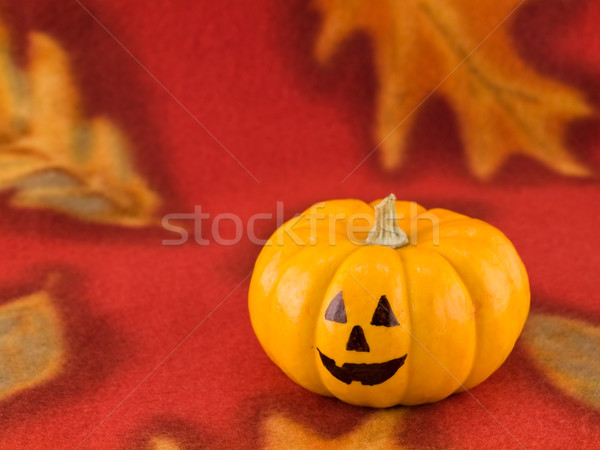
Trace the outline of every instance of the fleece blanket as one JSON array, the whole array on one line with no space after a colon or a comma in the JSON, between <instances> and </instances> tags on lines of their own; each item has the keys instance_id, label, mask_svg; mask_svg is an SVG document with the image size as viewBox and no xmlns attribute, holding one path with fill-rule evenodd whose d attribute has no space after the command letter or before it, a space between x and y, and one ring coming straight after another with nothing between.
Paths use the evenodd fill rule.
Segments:
<instances>
[{"instance_id":1,"label":"fleece blanket","mask_svg":"<svg viewBox=\"0 0 600 450\"><path fill-rule=\"evenodd\" d=\"M0 438L1 448L600 448L600 298L597 281L600 264L600 138L597 115L600 105L600 2L588 0L345 2L293 0L205 1L20 0L0 2ZM353 406L308 392L291 381L265 354L252 331L247 306L248 284L261 243L283 222L318 201L339 198L377 199L389 194L430 207L442 207L485 220L502 230L512 240L528 271L532 292L530 317L507 362L480 386L433 404L377 410Z\"/></svg>"}]
</instances>

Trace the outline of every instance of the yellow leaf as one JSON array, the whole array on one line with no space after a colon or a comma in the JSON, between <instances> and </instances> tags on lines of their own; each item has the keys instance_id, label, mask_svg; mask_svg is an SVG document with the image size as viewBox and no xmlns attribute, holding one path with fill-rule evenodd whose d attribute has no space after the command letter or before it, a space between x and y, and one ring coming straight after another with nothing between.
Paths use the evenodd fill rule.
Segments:
<instances>
[{"instance_id":1,"label":"yellow leaf","mask_svg":"<svg viewBox=\"0 0 600 450\"><path fill-rule=\"evenodd\" d=\"M10 53L10 41L7 31L1 22L0 25L0 128L0 145L10 141L22 128L27 107L24 92L24 84L20 73L16 66L13 62Z\"/></svg>"},{"instance_id":2,"label":"yellow leaf","mask_svg":"<svg viewBox=\"0 0 600 450\"><path fill-rule=\"evenodd\" d=\"M74 137L73 132L79 120L78 96L71 78L67 55L63 49L49 37L39 33L31 33L30 38L29 55L30 61L27 73L31 106L31 112L28 122L28 138L33 146L39 149L58 162L68 163Z\"/></svg>"},{"instance_id":3,"label":"yellow leaf","mask_svg":"<svg viewBox=\"0 0 600 450\"><path fill-rule=\"evenodd\" d=\"M130 159L131 145L117 126L106 118L85 119L81 112L79 96L72 76L67 53L52 38L41 33L30 34L29 64L25 72L18 70L12 60L6 31L0 22L0 190L15 190L10 200L12 205L33 208L47 208L71 215L83 220L127 226L144 226L158 223L155 215L160 201L142 177L137 174Z\"/></svg>"},{"instance_id":4,"label":"yellow leaf","mask_svg":"<svg viewBox=\"0 0 600 450\"><path fill-rule=\"evenodd\" d=\"M179 450L183 448L177 441L169 437L161 436L155 436L151 438L148 446L149 450Z\"/></svg>"},{"instance_id":5,"label":"yellow leaf","mask_svg":"<svg viewBox=\"0 0 600 450\"><path fill-rule=\"evenodd\" d=\"M523 342L538 367L547 375L549 379L557 388L574 398L595 408L600 410L600 327L590 325L582 321L547 315L530 315L523 332Z\"/></svg>"},{"instance_id":6,"label":"yellow leaf","mask_svg":"<svg viewBox=\"0 0 600 450\"><path fill-rule=\"evenodd\" d=\"M54 377L63 368L64 356L64 345L59 318L49 295L44 290L34 294L14 300L0 307L0 401L18 392L38 385Z\"/></svg>"},{"instance_id":7,"label":"yellow leaf","mask_svg":"<svg viewBox=\"0 0 600 450\"><path fill-rule=\"evenodd\" d=\"M566 150L562 142L566 125L573 119L589 115L590 109L580 94L573 89L537 74L522 61L511 46L508 22L498 26L520 4L521 0L457 0L449 1L427 0L385 1L357 0L312 0L323 15L324 24L316 46L316 58L322 62L327 61L340 42L353 32L361 30L367 33L373 41L379 87L375 138L381 145L381 155L385 168L394 168L400 165L406 149L406 136L421 104L435 90L449 100L458 116L465 150L472 173L481 178L489 178L511 154L522 153L538 160L560 173L577 176L589 175L589 171Z\"/></svg>"},{"instance_id":8,"label":"yellow leaf","mask_svg":"<svg viewBox=\"0 0 600 450\"><path fill-rule=\"evenodd\" d=\"M373 449L398 449L403 448L397 442L398 433L405 428L405 419L408 409L404 408L396 408L374 412L370 415L365 422L347 434L331 439L323 437L290 419L280 414L273 415L267 418L263 425L263 431L266 449L285 449L289 448L302 449L362 449L366 448Z\"/></svg>"},{"instance_id":9,"label":"yellow leaf","mask_svg":"<svg viewBox=\"0 0 600 450\"><path fill-rule=\"evenodd\" d=\"M70 169L66 166L43 170L35 170L12 184L19 189L12 199L12 203L19 206L34 207L49 207L67 213L85 220L112 223L128 226L143 226L154 222L153 214L158 204L158 197L153 192L148 190L144 181L133 171L127 158L128 143L117 128L111 122L98 117L91 122L88 131L90 142L84 161ZM3 181L0 175L0 186Z\"/></svg>"}]
</instances>

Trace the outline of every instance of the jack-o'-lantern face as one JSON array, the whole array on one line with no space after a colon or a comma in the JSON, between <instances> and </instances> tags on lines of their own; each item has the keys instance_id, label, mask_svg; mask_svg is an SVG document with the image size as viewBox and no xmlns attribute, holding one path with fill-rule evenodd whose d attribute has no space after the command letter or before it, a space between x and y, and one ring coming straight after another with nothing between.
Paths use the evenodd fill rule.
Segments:
<instances>
[{"instance_id":1,"label":"jack-o'-lantern face","mask_svg":"<svg viewBox=\"0 0 600 450\"><path fill-rule=\"evenodd\" d=\"M388 353L384 349L376 347L388 346L386 342L381 342L381 334L377 333L375 346L370 344L363 325L358 324L359 320L349 323L353 318L348 316L342 290L331 301L327 307L324 316L325 321L334 324L344 324L342 328L334 331L338 332L350 329L345 345L346 352L356 352L364 354L374 354L373 362L359 362L361 363L337 361L317 347L322 364L333 377L346 384L357 382L366 386L373 386L383 383L396 374L407 358L407 354L381 361L377 359L377 353ZM400 324L394 313L386 295L381 295L370 319L369 327L382 327L389 328L398 327ZM339 355L339 351L334 352ZM348 358L352 360L352 355Z\"/></svg>"}]
</instances>

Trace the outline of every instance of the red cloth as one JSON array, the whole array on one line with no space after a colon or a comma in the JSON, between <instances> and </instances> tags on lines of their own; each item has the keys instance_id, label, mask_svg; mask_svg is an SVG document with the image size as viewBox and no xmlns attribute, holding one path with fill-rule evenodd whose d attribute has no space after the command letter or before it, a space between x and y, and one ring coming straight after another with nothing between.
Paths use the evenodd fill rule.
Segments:
<instances>
[{"instance_id":1,"label":"red cloth","mask_svg":"<svg viewBox=\"0 0 600 450\"><path fill-rule=\"evenodd\" d=\"M493 223L511 239L527 267L532 287L532 312L549 312L600 324L597 271L600 266L600 187L597 176L583 181L561 177L524 158L513 158L490 183L477 182L466 169L452 111L443 100L434 98L420 110L405 166L395 174L383 174L375 153L345 183L340 182L371 150L376 84L368 39L358 36L344 45L330 68L319 68L311 54L320 21L305 1L199 2L84 0L84 4L141 64L137 62L76 2L27 1L3 3L3 13L23 55L27 32L38 29L56 38L69 52L88 115L107 114L127 132L137 150L136 165L164 200L164 212L192 212L195 204L212 215L231 211L246 221L254 212L275 213L277 201L284 201L286 219L317 201L336 198L358 198L370 201L393 192L399 199L414 200L427 207L445 207ZM64 373L51 381L0 403L0 445L4 448L68 448L85 441L82 448L109 448L145 445L151 436L169 436L183 445L253 448L264 443L263 422L271 414L282 414L326 439L353 431L371 411L309 393L291 382L266 356L252 332L247 309L248 275L261 248L244 239L236 246L161 245L161 240L177 237L161 229L131 230L85 223L50 212L14 210L1 201L0 240L4 257L0 259L0 302L37 290L50 270L62 274L55 288L58 309L65 323L69 358ZM600 413L556 390L534 365L519 344L504 365L472 393L481 404L465 393L435 404L414 408L407 429L399 431L398 442L406 445L453 447L516 447L507 429L527 448L600 447ZM516 48L538 70L579 88L599 107L600 39L597 30L600 2L583 0L574 2L537 2L524 6L513 25ZM570 149L596 171L600 170L600 137L596 120L573 123L567 138ZM190 115L194 115L261 183L257 183ZM257 222L258 234L266 238L276 227L275 219ZM223 223L223 237L231 237L234 231Z\"/></svg>"}]
</instances>

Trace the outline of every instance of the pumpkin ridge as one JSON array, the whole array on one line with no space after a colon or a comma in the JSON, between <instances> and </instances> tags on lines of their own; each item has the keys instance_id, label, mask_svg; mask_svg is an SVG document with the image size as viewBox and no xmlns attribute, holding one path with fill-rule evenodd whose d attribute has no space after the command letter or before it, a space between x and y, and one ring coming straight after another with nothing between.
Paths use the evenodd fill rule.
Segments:
<instances>
[{"instance_id":1,"label":"pumpkin ridge","mask_svg":"<svg viewBox=\"0 0 600 450\"><path fill-rule=\"evenodd\" d=\"M479 235L483 232L492 235L493 231L493 237L501 237L503 241L507 241L510 242L508 238L497 228L490 224L478 219L469 217L463 217L441 222L440 221L440 226L443 224L445 226L451 223L452 229L457 229L455 227L470 223L473 223L478 226L484 225L477 230ZM475 236L469 236L468 238L464 236L455 236L445 237L443 236L440 228L440 239L452 239L452 238L469 240L475 242L488 246L491 239L489 237ZM425 245L429 244L433 245L429 235L433 232L430 229L422 231L426 241L421 244L419 242L422 238L422 237L418 231L418 240L417 245Z\"/></svg>"},{"instance_id":2,"label":"pumpkin ridge","mask_svg":"<svg viewBox=\"0 0 600 450\"><path fill-rule=\"evenodd\" d=\"M349 217L358 212L360 212L360 208L356 207L360 204L367 207L369 209L372 216L375 217L374 207L372 205L361 200L349 199L339 199L335 200L331 200L324 202L320 202L312 205L301 213L297 218L299 221L310 213L312 208L321 203L330 203L343 202L351 200L354 205L352 205L352 209L349 210L339 211L345 213ZM320 222L320 224L316 229L329 227L329 218ZM304 229L310 226L305 222L301 222L294 230ZM285 226L289 222L295 218L292 218L281 226ZM335 234L346 235L346 233L339 233L335 230ZM348 220L346 218L342 223L347 224Z\"/></svg>"},{"instance_id":3,"label":"pumpkin ridge","mask_svg":"<svg viewBox=\"0 0 600 450\"><path fill-rule=\"evenodd\" d=\"M296 251L290 254L282 264L278 271L269 288L265 293L264 302L266 303L267 313L263 315L266 323L266 330L264 333L265 341L268 342L272 333L271 317L273 316L272 312L274 307L275 301L271 298L274 291L277 287L283 275L289 267L293 258L301 252L310 247L299 247L295 246ZM268 353L268 356L278 365L280 364L275 360L279 357L274 353Z\"/></svg>"},{"instance_id":4,"label":"pumpkin ridge","mask_svg":"<svg viewBox=\"0 0 600 450\"><path fill-rule=\"evenodd\" d=\"M395 253L400 261L400 264L402 268L402 278L403 292L406 293L407 303L410 308L411 301L408 297L407 275L406 264L401 252L400 249L396 249ZM410 356L412 353L412 348L414 344L412 321L412 315L410 309L409 309L406 313L408 325L408 329L404 329L409 335L411 339L409 340L410 344L408 350L407 348L406 354ZM406 391L408 387L410 376L407 376L407 382L400 398L404 398Z\"/></svg>"},{"instance_id":5,"label":"pumpkin ridge","mask_svg":"<svg viewBox=\"0 0 600 450\"><path fill-rule=\"evenodd\" d=\"M267 340L271 340L272 330L277 324L272 322L272 317L275 315L271 313L277 302L273 296L277 291L278 286L286 272L297 263L297 259L302 257L303 253L309 250L313 250L318 249L319 245L306 245L289 256L279 270L266 298L268 304L269 312L266 316L268 320L267 323L268 325L266 334ZM289 374L292 372L282 361L278 353L274 353L273 359L291 379L295 379ZM348 254L340 258L338 266L342 264L348 256L364 246L360 246L357 248L349 248ZM315 342L316 322L317 317L314 317L315 320L310 322L313 326L312 332L308 334L312 336L312 342ZM330 279L324 286L325 289L328 289L334 276L338 271L335 269ZM333 396L325 386L319 374L318 379L321 382L323 390L328 392ZM318 373L316 365L314 370ZM335 251L343 251L338 248ZM319 305L323 304L322 300Z\"/></svg>"},{"instance_id":6,"label":"pumpkin ridge","mask_svg":"<svg viewBox=\"0 0 600 450\"><path fill-rule=\"evenodd\" d=\"M283 272L285 272L281 269L287 267L291 258L307 247L302 247L294 246L292 252L288 255L286 255L285 261L282 261L281 267L277 272L276 276L271 282L268 289L265 290L265 299L268 299L273 289L277 284ZM269 259L273 257L273 255L263 255L261 251L255 265L255 270L259 262L262 262L262 259ZM265 266L261 267L261 270L259 274L258 281L259 282L265 271L267 267ZM276 233L273 233L268 242L272 240ZM280 246L274 242L273 246L275 247ZM269 303L269 313L272 306ZM266 317L270 316L267 313L265 316ZM285 246L284 243L281 247ZM262 249L267 248L265 243L266 246Z\"/></svg>"},{"instance_id":7,"label":"pumpkin ridge","mask_svg":"<svg viewBox=\"0 0 600 450\"><path fill-rule=\"evenodd\" d=\"M301 222L301 220L304 215L302 212L302 215L289 220L282 225L283 229L289 230L293 233L303 233L307 230L310 230L311 225L305 222ZM321 234L328 234L329 228L329 221L323 221L322 224L318 225L315 229L317 237ZM348 238L347 233L338 231L334 229L333 234L343 237L345 241L351 241ZM292 227L286 227L292 220L296 220L298 222ZM278 228L271 236L269 240L276 238L276 235L279 230ZM307 244L306 247L311 246L311 244ZM342 222L347 224L347 221Z\"/></svg>"},{"instance_id":8,"label":"pumpkin ridge","mask_svg":"<svg viewBox=\"0 0 600 450\"><path fill-rule=\"evenodd\" d=\"M470 246L470 252L476 253L482 261L490 261L489 253L497 257L497 266L504 274L508 283L512 286L511 293L511 298L507 299L507 308L511 309L511 303L516 301L516 299L519 295L519 289L512 277L509 269L504 262L499 254L489 245L481 245L477 246ZM482 360L482 355L478 353L478 346L481 342L486 340L485 325L480 324L481 316L478 321L477 312L478 309L473 301L475 317L476 332L475 347L475 363L466 377L463 383L464 388L460 388L455 392L460 392L475 386L484 381L504 363L510 352L503 358L485 378L479 380L473 385L470 379L476 367L476 364ZM450 244L454 241L469 243L469 239L465 237L451 237L444 240L449 248L456 248ZM433 249L444 258L452 265L458 276L462 278L454 262L436 249L437 248L428 242L427 246ZM523 327L522 323L520 329L516 334L518 337ZM470 289L470 285L463 280L468 289ZM471 299L475 298L471 295Z\"/></svg>"},{"instance_id":9,"label":"pumpkin ridge","mask_svg":"<svg viewBox=\"0 0 600 450\"><path fill-rule=\"evenodd\" d=\"M334 280L338 274L341 267L347 259L360 250L366 246L360 245L341 258L339 263L333 272L323 291L321 303L321 309L323 309L323 305L327 302L325 295L329 291ZM319 380L322 384L325 390L332 396L334 395L326 386L324 381L320 370L317 369L320 363L320 357L318 352L315 352L314 357L315 363L315 367ZM316 321L314 321L313 331L312 336L312 340L316 345L317 337L317 328Z\"/></svg>"},{"instance_id":10,"label":"pumpkin ridge","mask_svg":"<svg viewBox=\"0 0 600 450\"><path fill-rule=\"evenodd\" d=\"M261 297L259 300L266 312L261 313L258 317L253 317L252 311L254 308L250 307L250 317L253 328L261 329L261 331L256 333L258 339L262 346L265 350L270 359L276 362L274 354L266 343L269 343L269 336L271 328L269 319L273 308L273 303L270 298L273 287L276 286L280 279L283 272L282 270L278 270L269 287ZM253 292L254 276L258 274L258 277L256 283L259 283L267 268L264 264L260 269L260 271L256 271L256 267L261 260L261 256L266 258L267 255L262 255L262 251L256 262L254 272L251 280L249 292ZM289 258L286 262L282 263L282 268L289 263ZM296 254L303 248L299 248L291 254ZM262 344L264 339L265 345ZM257 299L252 302L255 303ZM272 255L269 255L272 259ZM263 323L261 327L261 322Z\"/></svg>"},{"instance_id":11,"label":"pumpkin ridge","mask_svg":"<svg viewBox=\"0 0 600 450\"><path fill-rule=\"evenodd\" d=\"M518 292L518 287L511 273L511 272L502 259L489 245L485 245L486 242L478 241L484 248L497 256L500 262L500 266L502 267L508 278L514 288L515 292ZM469 242L470 238L464 237L457 237L453 236L453 237L444 238L444 242L451 242L454 240L464 242ZM425 246L431 246L435 250L437 246L430 243L426 243ZM454 266L455 265L451 263Z\"/></svg>"},{"instance_id":12,"label":"pumpkin ridge","mask_svg":"<svg viewBox=\"0 0 600 450\"><path fill-rule=\"evenodd\" d=\"M460 386L453 392L458 392L465 388L464 384L472 372L475 365L478 347L478 322L476 319L476 306L473 300L473 296L471 294L469 285L461 275L452 261L443 254L436 250L434 245L432 250L448 263L456 276L464 287L464 290L471 304L474 324L474 336L472 339L473 350L469 368L462 380L459 380Z\"/></svg>"},{"instance_id":13,"label":"pumpkin ridge","mask_svg":"<svg viewBox=\"0 0 600 450\"><path fill-rule=\"evenodd\" d=\"M456 392L464 382L467 373L472 368L466 366L462 368L458 365L454 364L443 355L447 352L451 352L456 349L456 341L452 346L445 342L440 354L427 345L428 337L415 333L415 347L420 348L419 350L413 350L413 355L418 355L423 352L432 360L435 366L444 377L440 380L443 384L438 385L437 389L443 389L447 392L446 396L450 395ZM472 297L466 285L455 269L442 255L430 248L423 246L415 246L404 251L403 257L408 258L409 254L416 255L431 255L426 259L430 260L432 256L439 259L432 267L436 267L439 271L454 279L457 283L460 289L460 293L464 298L466 307L470 306L473 312L473 302ZM462 329L467 326L472 326L473 332L468 334L472 335L464 344L471 345L473 340L473 335L476 330L476 324L473 317L472 325L468 324L466 320L459 328ZM414 402L413 400L408 401L405 399L405 405L422 404L423 401ZM412 307L415 303L414 300L410 302L411 308L411 320L416 314ZM446 387L449 384L454 385L458 384L458 387L449 392ZM414 380L416 374L412 373L408 377ZM442 298L436 295L436 301L441 302ZM438 400L429 398L426 402L436 401ZM472 348L473 358L474 358L474 348ZM404 266L409 268L409 263ZM409 279L409 273L405 278ZM436 323L430 323L431 327Z\"/></svg>"},{"instance_id":14,"label":"pumpkin ridge","mask_svg":"<svg viewBox=\"0 0 600 450\"><path fill-rule=\"evenodd\" d=\"M465 240L472 240L488 248L490 248L494 238L503 243L501 244L510 248L512 253L516 256L522 267L524 267L523 263L514 246L508 237L500 230L494 226L479 219L473 218L467 218L475 224L480 227L478 231L485 232L491 236L485 239L480 236L478 237L470 237L468 238L463 236L444 238L445 239L451 239L453 238ZM502 265L505 267L510 280L518 291L520 290L516 281L514 275L499 253L491 249L495 253L497 254L502 261ZM523 280L528 284L528 279L526 271L522 271Z\"/></svg>"},{"instance_id":15,"label":"pumpkin ridge","mask_svg":"<svg viewBox=\"0 0 600 450\"><path fill-rule=\"evenodd\" d=\"M263 254L264 250L269 248L268 244L270 243L272 249L280 247L289 247L289 244L285 243L281 244L281 245L277 243L277 236L278 229L270 236L267 242L263 247L263 249L259 255L255 264L255 268L261 260L266 260L271 258L275 255L269 254ZM303 246L293 245L293 251L287 254L285 258L287 260L291 258L295 255L300 251L304 249L317 246L314 244L307 244ZM293 228L291 232L301 232L307 228L303 226L299 226L298 228ZM264 292L270 292L276 280L273 280L270 287L268 291ZM335 235L345 236L341 233L337 233L336 231ZM289 221L282 225L283 228ZM282 263L287 265L287 261L284 263ZM262 276L262 271L260 275Z\"/></svg>"},{"instance_id":16,"label":"pumpkin ridge","mask_svg":"<svg viewBox=\"0 0 600 450\"><path fill-rule=\"evenodd\" d=\"M454 226L459 222L474 220L476 220L469 217L456 217L458 218L453 218L449 220L440 220L439 226L441 227L443 223L443 226L447 225L451 223ZM420 240L429 240L430 237L429 234L433 234L431 229L421 231L417 230L417 245L420 245ZM440 240L441 238L441 232L440 234Z\"/></svg>"},{"instance_id":17,"label":"pumpkin ridge","mask_svg":"<svg viewBox=\"0 0 600 450\"><path fill-rule=\"evenodd\" d=\"M272 294L277 287L280 281L282 276L290 266L293 260L304 250L317 246L308 244L304 246L292 245L293 249L290 253L286 254L276 274L269 287L265 292L265 297L267 312L261 316L267 325L264 334L264 339L267 343L270 338L272 326L270 319L274 307L274 303L270 298ZM280 247L289 246L289 243L277 244L277 236L278 228L271 236L268 241L275 247ZM292 232L302 233L307 227L301 225L296 228L291 228ZM272 258L274 255L264 255L260 254L259 259L262 257L265 259ZM293 220L299 220L299 218L292 218L282 225L283 228ZM329 230L320 230L317 226L316 234L318 235L320 231L324 233ZM259 280L266 268L263 265ZM340 233L334 233L345 238L346 236ZM267 351L271 359L276 359L275 355L271 356ZM348 241L346 238L342 241ZM359 245L357 249L361 247Z\"/></svg>"}]
</instances>

